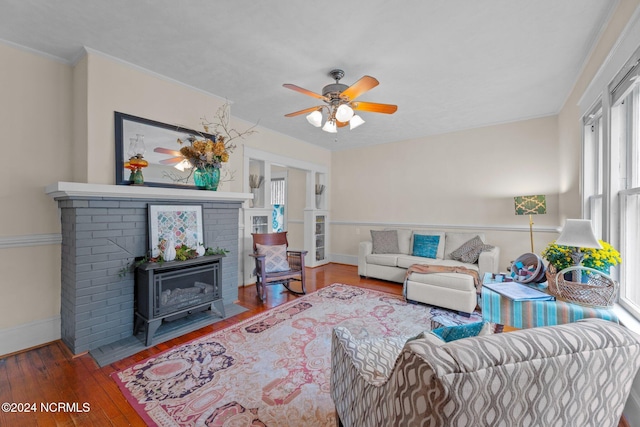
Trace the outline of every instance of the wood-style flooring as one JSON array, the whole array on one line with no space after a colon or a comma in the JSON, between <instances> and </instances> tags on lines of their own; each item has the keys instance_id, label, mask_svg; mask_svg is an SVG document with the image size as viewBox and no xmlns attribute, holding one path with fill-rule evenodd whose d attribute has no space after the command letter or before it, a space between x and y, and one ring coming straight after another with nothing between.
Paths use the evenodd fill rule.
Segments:
<instances>
[{"instance_id":1,"label":"wood-style flooring","mask_svg":"<svg viewBox=\"0 0 640 427\"><path fill-rule=\"evenodd\" d=\"M173 347L234 324L278 305L297 298L279 285L267 287L267 300L264 304L257 298L254 285L239 289L239 304L246 307L248 311L150 348L113 364L100 368L89 354L74 357L61 341L56 341L41 347L3 357L0 361L0 403L10 403L22 410L33 409L37 411L17 413L0 411L0 426L145 426L144 422L126 400L110 376L114 372ZM307 270L306 292L312 292L334 283L343 283L400 295L401 285L373 279L365 279L358 276L356 267L337 264L331 264ZM42 402L50 408L49 412L41 411ZM622 420L619 427L629 426Z\"/></svg>"}]
</instances>

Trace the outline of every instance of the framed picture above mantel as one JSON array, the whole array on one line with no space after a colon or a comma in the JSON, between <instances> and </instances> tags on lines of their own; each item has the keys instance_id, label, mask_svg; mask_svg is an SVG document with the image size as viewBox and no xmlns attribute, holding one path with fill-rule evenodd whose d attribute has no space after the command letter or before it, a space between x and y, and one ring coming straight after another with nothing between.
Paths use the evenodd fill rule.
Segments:
<instances>
[{"instance_id":1,"label":"framed picture above mantel","mask_svg":"<svg viewBox=\"0 0 640 427\"><path fill-rule=\"evenodd\" d=\"M117 185L131 185L131 173L125 166L132 156L142 150L142 155L147 164L142 171L144 178L144 185L150 186L195 189L197 188L194 183L192 169L189 164L183 162L178 139L185 141L192 137L215 140L215 136L210 134L174 125L164 123L119 112L115 112L115 152L116 156L115 169L115 180Z\"/></svg>"}]
</instances>

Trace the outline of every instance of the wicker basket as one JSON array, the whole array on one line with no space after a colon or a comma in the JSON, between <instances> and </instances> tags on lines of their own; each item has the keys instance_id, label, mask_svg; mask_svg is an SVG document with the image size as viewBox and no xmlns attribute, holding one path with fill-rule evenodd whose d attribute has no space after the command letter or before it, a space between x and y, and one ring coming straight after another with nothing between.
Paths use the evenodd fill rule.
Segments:
<instances>
[{"instance_id":1,"label":"wicker basket","mask_svg":"<svg viewBox=\"0 0 640 427\"><path fill-rule=\"evenodd\" d=\"M617 297L618 283L605 273L591 268L578 266L567 268L559 272L550 264L546 274L548 285L548 292L561 300L589 307L600 307L607 308L613 306ZM572 281L565 279L565 274L569 273L570 278L575 270L581 272L582 276L587 278L586 283Z\"/></svg>"}]
</instances>

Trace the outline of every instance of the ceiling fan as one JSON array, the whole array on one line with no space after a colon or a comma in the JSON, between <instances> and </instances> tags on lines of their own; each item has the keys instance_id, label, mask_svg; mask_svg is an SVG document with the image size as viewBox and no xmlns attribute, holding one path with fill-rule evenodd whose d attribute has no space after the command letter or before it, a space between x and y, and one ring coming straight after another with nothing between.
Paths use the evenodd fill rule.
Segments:
<instances>
[{"instance_id":1,"label":"ceiling fan","mask_svg":"<svg viewBox=\"0 0 640 427\"><path fill-rule=\"evenodd\" d=\"M322 126L323 110L327 115L327 119L322 129L331 133L336 133L338 127L343 127L349 124L351 130L366 122L353 110L389 114L395 113L398 107L395 105L356 101L356 98L375 87L379 84L378 80L370 76L364 76L351 86L340 83L340 79L344 78L344 70L334 69L328 73L335 81L335 83L327 85L322 89L322 95L313 92L293 84L282 84L287 88L324 101L327 105L320 105L287 114L284 117L292 117L309 113L306 118L313 126L318 127Z\"/></svg>"}]
</instances>

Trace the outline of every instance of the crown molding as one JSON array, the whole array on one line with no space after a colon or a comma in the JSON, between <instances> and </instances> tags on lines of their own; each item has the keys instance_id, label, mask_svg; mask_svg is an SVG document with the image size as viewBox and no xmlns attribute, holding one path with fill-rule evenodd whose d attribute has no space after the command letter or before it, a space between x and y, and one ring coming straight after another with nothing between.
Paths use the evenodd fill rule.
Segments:
<instances>
[{"instance_id":1,"label":"crown molding","mask_svg":"<svg viewBox=\"0 0 640 427\"><path fill-rule=\"evenodd\" d=\"M0 39L0 43L1 43L19 50L39 56L52 61L72 66L74 64L67 59L57 56L35 49L13 42L4 39Z\"/></svg>"}]
</instances>

